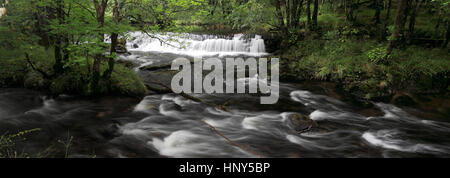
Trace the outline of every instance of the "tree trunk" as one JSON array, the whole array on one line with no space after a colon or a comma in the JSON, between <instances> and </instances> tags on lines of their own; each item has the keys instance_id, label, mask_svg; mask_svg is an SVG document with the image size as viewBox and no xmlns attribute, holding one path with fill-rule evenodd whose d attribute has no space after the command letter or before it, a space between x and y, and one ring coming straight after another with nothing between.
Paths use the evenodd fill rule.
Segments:
<instances>
[{"instance_id":1,"label":"tree trunk","mask_svg":"<svg viewBox=\"0 0 450 178\"><path fill-rule=\"evenodd\" d=\"M112 55L112 56L116 54L116 50L118 45L118 38L119 34L117 32L111 34L111 38L110 55ZM118 25L120 21L119 0L114 0L113 16L113 20L116 25ZM110 80L113 70L114 72L115 59L114 57L110 57L108 63L109 68L108 69L105 74L105 76L106 80Z\"/></svg>"},{"instance_id":2,"label":"tree trunk","mask_svg":"<svg viewBox=\"0 0 450 178\"><path fill-rule=\"evenodd\" d=\"M409 27L409 28L408 32L406 36L408 43L409 43L411 39L413 34L414 34L415 26L415 25L417 14L420 8L422 0L417 0L416 2L416 6L413 10L410 16Z\"/></svg>"},{"instance_id":3,"label":"tree trunk","mask_svg":"<svg viewBox=\"0 0 450 178\"><path fill-rule=\"evenodd\" d=\"M311 0L307 0L306 6L307 20L307 25L310 30L312 29L311 18Z\"/></svg>"},{"instance_id":4,"label":"tree trunk","mask_svg":"<svg viewBox=\"0 0 450 178\"><path fill-rule=\"evenodd\" d=\"M375 23L376 25L380 23L381 21L380 22L381 8L382 8L381 5L381 0L374 0L374 5L376 9L375 18Z\"/></svg>"},{"instance_id":5,"label":"tree trunk","mask_svg":"<svg viewBox=\"0 0 450 178\"><path fill-rule=\"evenodd\" d=\"M287 24L286 26L289 28L292 26L291 7L292 9L290 1L292 0L284 0L285 2L285 13Z\"/></svg>"},{"instance_id":6,"label":"tree trunk","mask_svg":"<svg viewBox=\"0 0 450 178\"><path fill-rule=\"evenodd\" d=\"M101 0L100 4L97 0L93 0L95 6L97 19L98 27L100 31L98 35L99 41L102 42L104 41L104 34L103 32L105 11L107 6L108 0ZM100 94L100 88L99 84L100 80L100 68L101 62L103 59L103 54L101 53L97 53L99 54L95 54L94 58L93 71L92 85L91 85L94 96Z\"/></svg>"},{"instance_id":7,"label":"tree trunk","mask_svg":"<svg viewBox=\"0 0 450 178\"><path fill-rule=\"evenodd\" d=\"M318 18L319 4L319 0L314 0L314 8L312 16L312 26L315 31L317 29L318 21L317 23Z\"/></svg>"},{"instance_id":8,"label":"tree trunk","mask_svg":"<svg viewBox=\"0 0 450 178\"><path fill-rule=\"evenodd\" d=\"M388 46L387 47L387 54L389 55L392 53L393 49L399 45L399 41L401 40L406 22L406 11L408 3L407 0L399 0L397 6L397 12L394 25L395 27L394 32L392 38L389 42Z\"/></svg>"},{"instance_id":9,"label":"tree trunk","mask_svg":"<svg viewBox=\"0 0 450 178\"><path fill-rule=\"evenodd\" d=\"M449 47L450 43L449 45L450 41L450 22L448 19L447 24L447 28L445 36L445 40L442 46L443 49L444 47L444 49L448 47Z\"/></svg>"},{"instance_id":10,"label":"tree trunk","mask_svg":"<svg viewBox=\"0 0 450 178\"><path fill-rule=\"evenodd\" d=\"M386 16L384 22L383 28L381 32L380 42L381 41L382 41L386 40L387 34L387 27L389 23L390 17L391 12L392 0L389 0L387 4L386 11Z\"/></svg>"},{"instance_id":11,"label":"tree trunk","mask_svg":"<svg viewBox=\"0 0 450 178\"><path fill-rule=\"evenodd\" d=\"M279 25L281 30L284 35L288 35L288 31L286 26L285 25L285 24L282 11L281 7L281 3L280 0L274 0L275 5L276 9L277 19L278 17Z\"/></svg>"},{"instance_id":12,"label":"tree trunk","mask_svg":"<svg viewBox=\"0 0 450 178\"><path fill-rule=\"evenodd\" d=\"M56 34L55 37L54 53L55 57L55 63L53 67L54 69L55 76L59 75L63 73L63 65L62 42L63 38L61 34ZM64 22L64 16L63 5L62 0L57 0L56 5L56 14L58 22L61 26Z\"/></svg>"}]
</instances>

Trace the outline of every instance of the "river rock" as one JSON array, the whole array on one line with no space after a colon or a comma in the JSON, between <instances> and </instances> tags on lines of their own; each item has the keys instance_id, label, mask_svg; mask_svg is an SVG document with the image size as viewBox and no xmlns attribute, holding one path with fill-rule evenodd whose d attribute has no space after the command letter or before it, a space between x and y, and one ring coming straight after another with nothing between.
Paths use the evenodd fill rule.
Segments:
<instances>
[{"instance_id":1,"label":"river rock","mask_svg":"<svg viewBox=\"0 0 450 178\"><path fill-rule=\"evenodd\" d=\"M132 62L133 61L120 59L116 61L118 62L116 63L121 64L128 68L133 68L137 66L138 65Z\"/></svg>"},{"instance_id":2,"label":"river rock","mask_svg":"<svg viewBox=\"0 0 450 178\"><path fill-rule=\"evenodd\" d=\"M315 121L311 119L307 116L300 114L293 114L289 116L289 120L294 130L301 133L304 132L310 131L311 129L316 128L319 126Z\"/></svg>"}]
</instances>

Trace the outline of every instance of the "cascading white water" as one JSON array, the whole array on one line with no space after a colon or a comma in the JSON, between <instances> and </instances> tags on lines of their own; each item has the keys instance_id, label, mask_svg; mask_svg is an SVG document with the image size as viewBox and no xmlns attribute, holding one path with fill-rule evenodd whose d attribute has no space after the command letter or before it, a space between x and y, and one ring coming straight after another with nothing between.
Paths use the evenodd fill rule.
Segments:
<instances>
[{"instance_id":1,"label":"cascading white water","mask_svg":"<svg viewBox=\"0 0 450 178\"><path fill-rule=\"evenodd\" d=\"M156 38L152 37L140 32L129 33L130 37L127 46L130 51L155 52L180 54L192 56L213 56L217 55L222 56L235 56L239 55L256 56L262 56L267 55L265 48L264 40L261 36L257 35L253 38L246 40L243 34L237 34L232 38L214 36L214 35L179 34L177 35L172 33L164 35L155 35Z\"/></svg>"},{"instance_id":2,"label":"cascading white water","mask_svg":"<svg viewBox=\"0 0 450 178\"><path fill-rule=\"evenodd\" d=\"M4 8L0 8L0 16L1 18L4 14L4 10L5 12Z\"/></svg>"}]
</instances>

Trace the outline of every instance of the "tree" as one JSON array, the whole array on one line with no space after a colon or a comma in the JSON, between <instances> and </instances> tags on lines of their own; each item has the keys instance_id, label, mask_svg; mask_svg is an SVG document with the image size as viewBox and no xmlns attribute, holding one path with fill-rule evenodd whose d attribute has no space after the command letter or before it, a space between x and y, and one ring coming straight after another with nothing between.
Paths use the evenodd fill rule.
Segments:
<instances>
[{"instance_id":1,"label":"tree","mask_svg":"<svg viewBox=\"0 0 450 178\"><path fill-rule=\"evenodd\" d=\"M387 55L390 55L395 47L399 46L400 41L403 36L404 32L404 28L406 23L407 15L408 0L398 0L397 6L397 10L395 20L394 28L395 28L393 33L392 38L389 42L388 46L387 47Z\"/></svg>"},{"instance_id":2,"label":"tree","mask_svg":"<svg viewBox=\"0 0 450 178\"><path fill-rule=\"evenodd\" d=\"M106 80L110 80L112 72L113 72L115 63L115 59L114 57L117 51L118 41L119 34L118 30L115 30L115 31L111 33L111 37L110 53L111 57L109 57L108 62L108 68L104 75ZM114 0L113 15L113 21L116 26L119 25L120 21L121 21L120 10L122 9L123 5L126 2L121 2L120 4L119 0Z\"/></svg>"},{"instance_id":3,"label":"tree","mask_svg":"<svg viewBox=\"0 0 450 178\"><path fill-rule=\"evenodd\" d=\"M411 3L411 7L414 7L410 15L409 24L408 28L409 28L406 35L406 38L408 42L409 43L411 39L413 34L414 34L416 19L417 16L421 6L423 0L416 0L412 2Z\"/></svg>"},{"instance_id":4,"label":"tree","mask_svg":"<svg viewBox=\"0 0 450 178\"><path fill-rule=\"evenodd\" d=\"M295 1L297 0L275 0L273 1L276 11L276 16L278 20L278 25L283 35L287 37L286 39L292 40L288 43L291 43L297 40L298 36L296 33L299 30L300 24L301 11L303 7L303 0ZM314 20L314 14L313 16L313 22ZM316 5L315 8L317 7Z\"/></svg>"},{"instance_id":5,"label":"tree","mask_svg":"<svg viewBox=\"0 0 450 178\"><path fill-rule=\"evenodd\" d=\"M380 17L381 15L382 4L382 0L374 0L373 4L376 10L375 15L375 24L379 24L381 21Z\"/></svg>"},{"instance_id":6,"label":"tree","mask_svg":"<svg viewBox=\"0 0 450 178\"><path fill-rule=\"evenodd\" d=\"M100 44L104 42L104 35L103 31L105 19L105 13L108 3L109 0L101 0L101 3L97 0L93 0L96 12L96 18L98 25L98 30L97 39ZM101 52L97 52L99 53L95 54L93 67L92 86L92 90L95 94L99 94L100 92L99 84L100 80L101 71L100 70L101 63L103 59L103 55Z\"/></svg>"},{"instance_id":7,"label":"tree","mask_svg":"<svg viewBox=\"0 0 450 178\"><path fill-rule=\"evenodd\" d=\"M314 30L317 29L318 25L318 21L317 23L318 17L319 6L319 2L318 0L314 0L314 8L312 18L312 27Z\"/></svg>"}]
</instances>

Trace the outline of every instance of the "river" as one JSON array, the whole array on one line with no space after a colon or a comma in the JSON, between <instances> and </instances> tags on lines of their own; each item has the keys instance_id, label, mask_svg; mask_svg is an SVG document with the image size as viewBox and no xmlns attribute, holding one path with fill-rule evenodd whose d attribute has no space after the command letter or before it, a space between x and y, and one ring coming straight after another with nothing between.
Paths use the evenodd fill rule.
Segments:
<instances>
[{"instance_id":1,"label":"river","mask_svg":"<svg viewBox=\"0 0 450 178\"><path fill-rule=\"evenodd\" d=\"M13 132L37 128L42 130L28 134L27 140L16 143L19 149L29 153L40 153L50 149L48 157L64 157L64 143L70 142L69 157L115 157L144 157L148 158L163 157L189 158L194 157L240 157L287 157L291 158L352 157L450 157L450 124L445 115L435 119L423 119L413 114L407 109L384 103L373 103L373 107L368 109L323 91L332 89L326 82L280 83L280 101L274 105L261 105L259 96L248 94L196 94L195 96L207 102L221 104L227 102L228 111L192 101L174 94L156 94L150 95L141 100L123 97L106 97L95 99L89 99L63 95L53 99L41 92L12 88L0 89L0 130ZM256 56L265 55L264 42L258 35L244 40L241 36L226 38L201 35L191 35L179 38L188 40L188 46L181 50L161 44L144 37L139 34L135 34L127 45L132 55L121 56L122 60L129 60L136 64L135 71L145 80L149 73L138 68L145 66L162 64L181 56L203 56L207 55L219 57L238 55ZM299 133L294 130L289 118L297 114L307 115L319 124L321 129L309 132Z\"/></svg>"}]
</instances>

